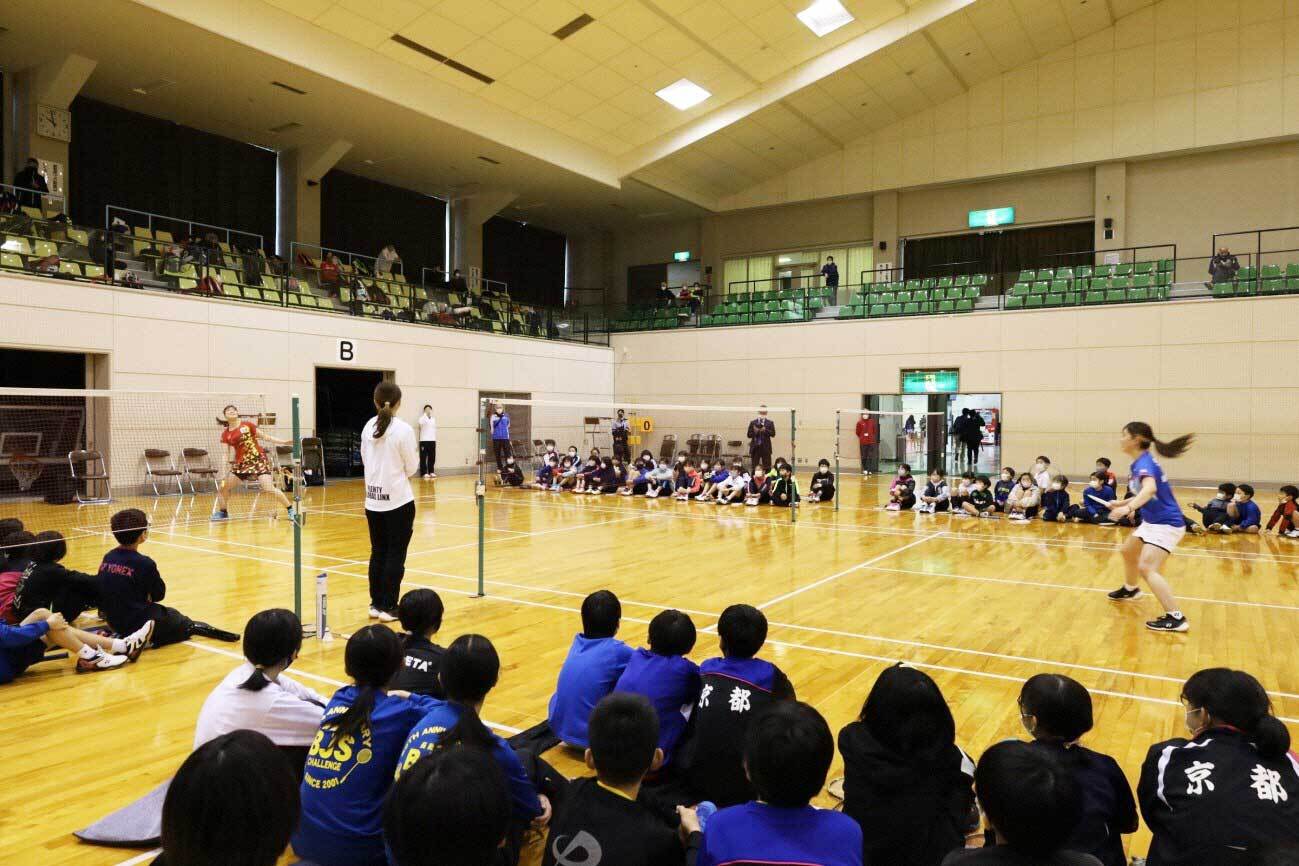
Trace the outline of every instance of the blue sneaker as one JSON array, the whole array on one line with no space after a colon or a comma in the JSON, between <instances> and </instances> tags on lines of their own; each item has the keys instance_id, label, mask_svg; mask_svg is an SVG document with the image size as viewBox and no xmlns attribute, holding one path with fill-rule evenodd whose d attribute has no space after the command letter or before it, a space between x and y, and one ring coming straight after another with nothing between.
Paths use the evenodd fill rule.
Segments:
<instances>
[{"instance_id":1,"label":"blue sneaker","mask_svg":"<svg viewBox=\"0 0 1299 866\"><path fill-rule=\"evenodd\" d=\"M223 521L229 519L229 515L227 510L217 510L212 513L210 520L213 521Z\"/></svg>"}]
</instances>

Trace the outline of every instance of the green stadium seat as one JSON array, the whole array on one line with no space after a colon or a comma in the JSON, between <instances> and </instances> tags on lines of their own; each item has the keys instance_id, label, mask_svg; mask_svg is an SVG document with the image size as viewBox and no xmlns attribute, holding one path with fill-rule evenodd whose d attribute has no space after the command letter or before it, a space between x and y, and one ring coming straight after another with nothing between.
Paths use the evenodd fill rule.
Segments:
<instances>
[{"instance_id":1,"label":"green stadium seat","mask_svg":"<svg viewBox=\"0 0 1299 866\"><path fill-rule=\"evenodd\" d=\"M873 304L888 304L896 302L896 297L895 293L889 292L883 292L873 296L872 301Z\"/></svg>"},{"instance_id":2,"label":"green stadium seat","mask_svg":"<svg viewBox=\"0 0 1299 866\"><path fill-rule=\"evenodd\" d=\"M1299 278L1299 263L1290 263L1286 265L1285 274L1286 278Z\"/></svg>"},{"instance_id":3,"label":"green stadium seat","mask_svg":"<svg viewBox=\"0 0 1299 866\"><path fill-rule=\"evenodd\" d=\"M1235 284L1230 282L1224 282L1211 284L1210 289L1212 296L1216 298L1229 297L1235 294Z\"/></svg>"},{"instance_id":4,"label":"green stadium seat","mask_svg":"<svg viewBox=\"0 0 1299 866\"><path fill-rule=\"evenodd\" d=\"M100 265L90 264L86 264L84 267L84 276L88 279L95 279L103 277L105 273L104 267Z\"/></svg>"},{"instance_id":5,"label":"green stadium seat","mask_svg":"<svg viewBox=\"0 0 1299 866\"><path fill-rule=\"evenodd\" d=\"M1127 291L1127 300L1131 302L1142 301L1148 300L1150 296L1150 289L1147 287L1139 287L1135 286ZM1140 276L1136 279L1142 279Z\"/></svg>"},{"instance_id":6,"label":"green stadium seat","mask_svg":"<svg viewBox=\"0 0 1299 866\"><path fill-rule=\"evenodd\" d=\"M1174 275L1172 271L1161 271L1156 274L1156 281L1158 286L1171 286Z\"/></svg>"},{"instance_id":7,"label":"green stadium seat","mask_svg":"<svg viewBox=\"0 0 1299 866\"><path fill-rule=\"evenodd\" d=\"M1047 268L1043 269L1038 269L1037 274L1037 280L1050 280L1054 278L1056 272L1051 268Z\"/></svg>"},{"instance_id":8,"label":"green stadium seat","mask_svg":"<svg viewBox=\"0 0 1299 866\"><path fill-rule=\"evenodd\" d=\"M925 288L930 289L937 287L937 280L933 277L922 280L921 284L921 288Z\"/></svg>"},{"instance_id":9,"label":"green stadium seat","mask_svg":"<svg viewBox=\"0 0 1299 866\"><path fill-rule=\"evenodd\" d=\"M1025 296L1008 295L1005 300L1005 309L1013 309L1022 308L1025 304Z\"/></svg>"},{"instance_id":10,"label":"green stadium seat","mask_svg":"<svg viewBox=\"0 0 1299 866\"><path fill-rule=\"evenodd\" d=\"M938 312L939 314L955 312L955 302L950 300L943 300L938 303Z\"/></svg>"},{"instance_id":11,"label":"green stadium seat","mask_svg":"<svg viewBox=\"0 0 1299 866\"><path fill-rule=\"evenodd\" d=\"M1115 276L1131 276L1134 271L1134 265L1131 263L1121 263L1123 264L1116 265L1113 272Z\"/></svg>"},{"instance_id":12,"label":"green stadium seat","mask_svg":"<svg viewBox=\"0 0 1299 866\"><path fill-rule=\"evenodd\" d=\"M917 315L920 313L919 304L915 302L909 302L903 304L902 314L908 316L913 315Z\"/></svg>"},{"instance_id":13,"label":"green stadium seat","mask_svg":"<svg viewBox=\"0 0 1299 866\"><path fill-rule=\"evenodd\" d=\"M956 276L954 281L954 285L964 287L970 285L971 277L967 275Z\"/></svg>"},{"instance_id":14,"label":"green stadium seat","mask_svg":"<svg viewBox=\"0 0 1299 866\"><path fill-rule=\"evenodd\" d=\"M952 277L944 277L939 279L936 285L938 287L944 288L948 288L954 285L954 281Z\"/></svg>"},{"instance_id":15,"label":"green stadium seat","mask_svg":"<svg viewBox=\"0 0 1299 866\"><path fill-rule=\"evenodd\" d=\"M1093 272L1092 266L1085 265L1074 268L1074 274L1075 278L1088 278L1092 276Z\"/></svg>"},{"instance_id":16,"label":"green stadium seat","mask_svg":"<svg viewBox=\"0 0 1299 866\"><path fill-rule=\"evenodd\" d=\"M759 324L771 322L771 314L767 312L761 312L753 315L753 322Z\"/></svg>"},{"instance_id":17,"label":"green stadium seat","mask_svg":"<svg viewBox=\"0 0 1299 866\"><path fill-rule=\"evenodd\" d=\"M887 313L887 306L882 303L876 303L870 305L868 313L869 317L884 317Z\"/></svg>"},{"instance_id":18,"label":"green stadium seat","mask_svg":"<svg viewBox=\"0 0 1299 866\"><path fill-rule=\"evenodd\" d=\"M977 301L981 296L981 287L972 285L970 286L966 286L964 292L964 299L972 301Z\"/></svg>"},{"instance_id":19,"label":"green stadium seat","mask_svg":"<svg viewBox=\"0 0 1299 866\"><path fill-rule=\"evenodd\" d=\"M1095 291L1104 291L1110 287L1112 278L1108 277L1101 277L1097 278L1093 278L1088 288Z\"/></svg>"},{"instance_id":20,"label":"green stadium seat","mask_svg":"<svg viewBox=\"0 0 1299 866\"><path fill-rule=\"evenodd\" d=\"M1127 299L1127 288L1123 288L1115 287L1105 292L1105 303L1124 303Z\"/></svg>"},{"instance_id":21,"label":"green stadium seat","mask_svg":"<svg viewBox=\"0 0 1299 866\"><path fill-rule=\"evenodd\" d=\"M1286 283L1287 292L1294 292L1299 291L1299 276L1295 277L1287 278Z\"/></svg>"},{"instance_id":22,"label":"green stadium seat","mask_svg":"<svg viewBox=\"0 0 1299 866\"><path fill-rule=\"evenodd\" d=\"M1131 287L1133 278L1124 276L1117 276L1111 282L1111 289L1126 289Z\"/></svg>"},{"instance_id":23,"label":"green stadium seat","mask_svg":"<svg viewBox=\"0 0 1299 866\"><path fill-rule=\"evenodd\" d=\"M1018 274L1017 282L1028 282L1030 283L1036 280L1036 272L1033 270L1023 270Z\"/></svg>"},{"instance_id":24,"label":"green stadium seat","mask_svg":"<svg viewBox=\"0 0 1299 866\"><path fill-rule=\"evenodd\" d=\"M1089 290L1084 294L1083 301L1084 304L1100 304L1105 302L1106 296L1106 291L1095 290L1093 283L1093 289Z\"/></svg>"},{"instance_id":25,"label":"green stadium seat","mask_svg":"<svg viewBox=\"0 0 1299 866\"><path fill-rule=\"evenodd\" d=\"M841 305L838 310L837 317L839 319L846 319L855 317L858 313L857 312L858 308L852 305Z\"/></svg>"},{"instance_id":26,"label":"green stadium seat","mask_svg":"<svg viewBox=\"0 0 1299 866\"><path fill-rule=\"evenodd\" d=\"M1032 284L1032 293L1037 294L1044 294L1050 290L1051 285L1050 281L1040 280Z\"/></svg>"},{"instance_id":27,"label":"green stadium seat","mask_svg":"<svg viewBox=\"0 0 1299 866\"><path fill-rule=\"evenodd\" d=\"M1055 274L1055 280L1064 280L1073 279L1074 275L1074 268L1070 267L1062 267L1057 270Z\"/></svg>"},{"instance_id":28,"label":"green stadium seat","mask_svg":"<svg viewBox=\"0 0 1299 866\"><path fill-rule=\"evenodd\" d=\"M1062 279L1057 277L1057 278L1051 281L1049 291L1059 293L1066 291L1069 287L1069 279Z\"/></svg>"},{"instance_id":29,"label":"green stadium seat","mask_svg":"<svg viewBox=\"0 0 1299 866\"><path fill-rule=\"evenodd\" d=\"M970 312L974 309L974 305L973 301L967 299L964 299L956 301L956 312L960 313L963 312Z\"/></svg>"},{"instance_id":30,"label":"green stadium seat","mask_svg":"<svg viewBox=\"0 0 1299 866\"><path fill-rule=\"evenodd\" d=\"M978 286L984 286L988 284L988 275L984 274L975 274L971 280L971 285Z\"/></svg>"},{"instance_id":31,"label":"green stadium seat","mask_svg":"<svg viewBox=\"0 0 1299 866\"><path fill-rule=\"evenodd\" d=\"M922 282L917 279L910 279L905 282L905 288L913 291L922 288Z\"/></svg>"},{"instance_id":32,"label":"green stadium seat","mask_svg":"<svg viewBox=\"0 0 1299 866\"><path fill-rule=\"evenodd\" d=\"M1157 263L1153 261L1143 261L1135 264L1134 273L1137 275L1147 275L1155 273Z\"/></svg>"},{"instance_id":33,"label":"green stadium seat","mask_svg":"<svg viewBox=\"0 0 1299 866\"><path fill-rule=\"evenodd\" d=\"M913 293L907 290L903 290L895 293L896 301L904 303L912 301Z\"/></svg>"},{"instance_id":34,"label":"green stadium seat","mask_svg":"<svg viewBox=\"0 0 1299 866\"><path fill-rule=\"evenodd\" d=\"M1261 269L1260 274L1263 279L1275 278L1281 276L1281 267L1278 265L1264 265Z\"/></svg>"},{"instance_id":35,"label":"green stadium seat","mask_svg":"<svg viewBox=\"0 0 1299 866\"><path fill-rule=\"evenodd\" d=\"M1064 297L1063 293L1057 293L1053 292L1045 295L1044 306L1052 307L1063 306L1064 304Z\"/></svg>"},{"instance_id":36,"label":"green stadium seat","mask_svg":"<svg viewBox=\"0 0 1299 866\"><path fill-rule=\"evenodd\" d=\"M741 317L737 314L730 314L725 317L725 325L738 325L741 321Z\"/></svg>"},{"instance_id":37,"label":"green stadium seat","mask_svg":"<svg viewBox=\"0 0 1299 866\"><path fill-rule=\"evenodd\" d=\"M903 307L901 303L891 303L887 305L886 315L893 316L901 315Z\"/></svg>"},{"instance_id":38,"label":"green stadium seat","mask_svg":"<svg viewBox=\"0 0 1299 866\"><path fill-rule=\"evenodd\" d=\"M1097 265L1093 271L1093 277L1112 277L1115 273L1116 266L1112 264Z\"/></svg>"}]
</instances>

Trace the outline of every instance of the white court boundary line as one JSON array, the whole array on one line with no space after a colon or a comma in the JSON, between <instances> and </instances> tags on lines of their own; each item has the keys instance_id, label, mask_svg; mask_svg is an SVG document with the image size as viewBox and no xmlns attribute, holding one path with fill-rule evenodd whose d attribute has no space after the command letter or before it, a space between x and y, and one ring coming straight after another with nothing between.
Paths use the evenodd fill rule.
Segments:
<instances>
[{"instance_id":1,"label":"white court boundary line","mask_svg":"<svg viewBox=\"0 0 1299 866\"><path fill-rule=\"evenodd\" d=\"M946 532L940 531L918 539L900 547L878 555L862 563L813 582L757 605L758 609L762 610L834 581L855 571L870 567L875 563L931 540L945 536Z\"/></svg>"},{"instance_id":2,"label":"white court boundary line","mask_svg":"<svg viewBox=\"0 0 1299 866\"><path fill-rule=\"evenodd\" d=\"M771 621L770 626L894 644L916 648L959 653L1016 662L1049 665L1157 681L1179 683L1184 681L1174 677L1093 666L1084 663L1042 659L870 635ZM790 647L807 651L863 658L892 664L900 659L808 645L769 640L774 645ZM1024 678L950 666L906 660L908 664L956 673L1019 682ZM579 614L579 609L503 595L486 595L481 598ZM292 565L288 562L169 543L176 548L258 561L270 564ZM1142 696L1088 688L1095 693L1151 702L1180 705L1180 701L1170 701ZM409 583L409 585L477 598L476 594L466 590L428 584ZM515 585L528 591L579 597L580 593L546 588ZM408 568L407 572L422 573L475 583L474 578ZM626 604L663 610L673 609L663 605L627 600ZM1296 694L1275 690L1266 690L1273 697L1299 698ZM365 580L367 576L335 569L336 574ZM687 611L714 618L719 614L698 610ZM650 620L627 616L626 620L647 624ZM1299 724L1299 719L1286 718L1282 720Z\"/></svg>"}]
</instances>

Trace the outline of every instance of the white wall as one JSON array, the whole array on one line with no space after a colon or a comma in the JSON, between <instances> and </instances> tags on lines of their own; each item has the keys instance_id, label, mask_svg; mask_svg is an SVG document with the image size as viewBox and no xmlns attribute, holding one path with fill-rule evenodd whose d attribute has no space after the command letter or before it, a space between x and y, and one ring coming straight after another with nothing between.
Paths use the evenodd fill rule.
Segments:
<instances>
[{"instance_id":1,"label":"white wall","mask_svg":"<svg viewBox=\"0 0 1299 866\"><path fill-rule=\"evenodd\" d=\"M404 414L413 419L425 402L434 405L439 421L439 468L450 470L472 464L476 454L475 419L478 389L532 392L534 399L607 401L612 395L611 351L607 348L296 311L247 304L4 274L0 276L0 346L107 354L110 387L124 389L267 394L283 425L288 420L291 394L301 395L304 428L313 429L315 366L347 367L338 360L338 339L352 340L356 348L355 368L393 371L404 392Z\"/></svg>"}]
</instances>

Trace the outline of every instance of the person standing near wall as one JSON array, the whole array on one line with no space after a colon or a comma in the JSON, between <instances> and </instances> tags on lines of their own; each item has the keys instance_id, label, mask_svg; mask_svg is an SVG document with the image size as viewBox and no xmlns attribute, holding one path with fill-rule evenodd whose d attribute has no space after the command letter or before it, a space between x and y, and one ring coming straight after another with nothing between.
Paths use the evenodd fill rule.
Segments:
<instances>
[{"instance_id":1,"label":"person standing near wall","mask_svg":"<svg viewBox=\"0 0 1299 866\"><path fill-rule=\"evenodd\" d=\"M625 416L625 410L619 409L612 424L612 436L615 459L619 459L625 462L630 462L630 450L629 445L630 425Z\"/></svg>"},{"instance_id":2,"label":"person standing near wall","mask_svg":"<svg viewBox=\"0 0 1299 866\"><path fill-rule=\"evenodd\" d=\"M862 411L860 420L856 424L855 433L859 442L861 473L864 477L878 471L879 425L875 418L867 411Z\"/></svg>"},{"instance_id":3,"label":"person standing near wall","mask_svg":"<svg viewBox=\"0 0 1299 866\"><path fill-rule=\"evenodd\" d=\"M423 479L436 479L435 467L437 444L437 424L431 405L426 404L423 408L423 412L418 420L419 430L419 442L420 474Z\"/></svg>"},{"instance_id":4,"label":"person standing near wall","mask_svg":"<svg viewBox=\"0 0 1299 866\"><path fill-rule=\"evenodd\" d=\"M838 289L839 281L839 272L833 256L827 256L826 261L820 272L825 281L825 287L833 291Z\"/></svg>"},{"instance_id":5,"label":"person standing near wall","mask_svg":"<svg viewBox=\"0 0 1299 866\"><path fill-rule=\"evenodd\" d=\"M48 185L44 176L40 173L38 160L34 157L29 157L24 168L14 176L14 186L22 190L29 190L19 194L19 206L41 208L42 198L42 193L49 193Z\"/></svg>"},{"instance_id":6,"label":"person standing near wall","mask_svg":"<svg viewBox=\"0 0 1299 866\"><path fill-rule=\"evenodd\" d=\"M750 442L750 451L752 467L762 466L766 472L771 469L772 450L772 441L775 437L776 433L774 422L767 417L767 409L766 404L762 404L759 409L758 417L751 421L746 434Z\"/></svg>"},{"instance_id":7,"label":"person standing near wall","mask_svg":"<svg viewBox=\"0 0 1299 866\"><path fill-rule=\"evenodd\" d=\"M503 404L499 401L494 404L494 409L490 419L491 427L491 435L494 452L494 458L498 473L511 455L510 436L510 417Z\"/></svg>"},{"instance_id":8,"label":"person standing near wall","mask_svg":"<svg viewBox=\"0 0 1299 866\"><path fill-rule=\"evenodd\" d=\"M414 495L409 480L419 469L419 460L415 434L409 424L397 417L402 397L401 389L393 382L385 381L376 386L372 397L378 415L366 423L361 436L361 454L365 477L365 509L371 546L369 563L370 617L386 623L395 621L407 551L412 534L415 511Z\"/></svg>"}]
</instances>

